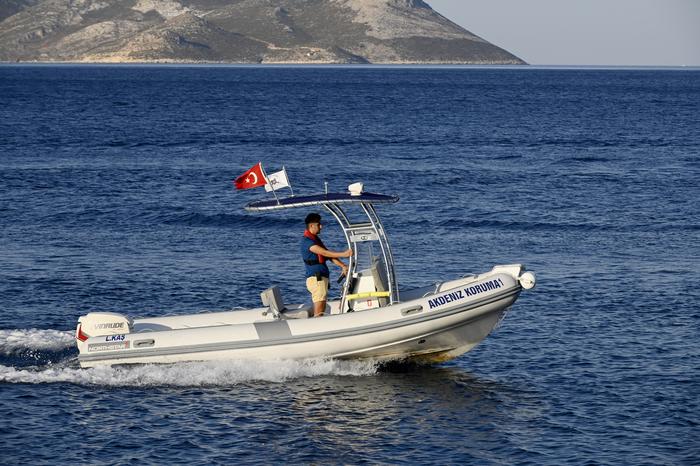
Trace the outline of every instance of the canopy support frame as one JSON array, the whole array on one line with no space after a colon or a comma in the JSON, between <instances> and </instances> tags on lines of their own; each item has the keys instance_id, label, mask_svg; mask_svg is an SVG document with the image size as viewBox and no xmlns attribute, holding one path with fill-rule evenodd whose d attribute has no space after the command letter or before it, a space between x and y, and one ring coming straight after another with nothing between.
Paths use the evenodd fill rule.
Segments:
<instances>
[{"instance_id":1,"label":"canopy support frame","mask_svg":"<svg viewBox=\"0 0 700 466\"><path fill-rule=\"evenodd\" d=\"M358 263L358 253L356 244L365 241L379 241L382 255L385 275L387 282L389 303L394 304L400 302L400 298L393 254L382 223L375 209L374 204L384 204L395 203L399 201L399 197L365 192L329 193L326 188L326 193L306 196L294 196L272 200L262 200L253 202L246 205L245 210L252 212L280 210L294 208L305 208L317 206L321 206L331 213L341 227L348 246L353 252L348 265L348 276L342 288L339 312L343 313L350 309L347 298L353 282L352 278L356 271ZM352 223L344 209L344 205L359 205L369 222L361 223Z\"/></svg>"},{"instance_id":2,"label":"canopy support frame","mask_svg":"<svg viewBox=\"0 0 700 466\"><path fill-rule=\"evenodd\" d=\"M352 232L360 227L364 230L369 229L376 235L381 249L383 260L382 262L385 269L389 294L389 305L398 303L400 299L395 270L395 265L393 255L384 229L380 219L372 204L368 203L360 203L362 209L370 223L352 224L347 215L340 205L336 204L325 204L324 206L333 216L341 227L349 248L353 250L353 255L349 258L348 269L348 275L343 286L339 308L341 313L345 312L348 301L347 297L350 292L351 279L356 271L358 260L358 254L357 247L353 247Z\"/></svg>"}]
</instances>

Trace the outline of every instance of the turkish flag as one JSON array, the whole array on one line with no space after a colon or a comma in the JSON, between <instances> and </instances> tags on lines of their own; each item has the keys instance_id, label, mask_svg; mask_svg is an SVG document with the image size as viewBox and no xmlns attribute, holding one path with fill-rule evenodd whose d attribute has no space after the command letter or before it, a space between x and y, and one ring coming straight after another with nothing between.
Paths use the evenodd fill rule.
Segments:
<instances>
[{"instance_id":1,"label":"turkish flag","mask_svg":"<svg viewBox=\"0 0 700 466\"><path fill-rule=\"evenodd\" d=\"M261 162L260 162L254 166L242 175L237 178L234 182L236 189L242 190L243 189L249 189L263 186L267 183L265 177L263 174Z\"/></svg>"}]
</instances>

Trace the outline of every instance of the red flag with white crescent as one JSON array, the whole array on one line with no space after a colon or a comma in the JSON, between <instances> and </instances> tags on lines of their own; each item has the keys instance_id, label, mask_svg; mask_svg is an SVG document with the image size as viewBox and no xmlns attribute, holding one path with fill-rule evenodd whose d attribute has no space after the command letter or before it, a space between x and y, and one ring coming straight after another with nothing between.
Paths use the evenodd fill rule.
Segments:
<instances>
[{"instance_id":1,"label":"red flag with white crescent","mask_svg":"<svg viewBox=\"0 0 700 466\"><path fill-rule=\"evenodd\" d=\"M242 190L245 189L249 189L264 186L267 182L265 177L263 173L261 162L260 162L254 166L236 179L234 182L236 189Z\"/></svg>"}]
</instances>

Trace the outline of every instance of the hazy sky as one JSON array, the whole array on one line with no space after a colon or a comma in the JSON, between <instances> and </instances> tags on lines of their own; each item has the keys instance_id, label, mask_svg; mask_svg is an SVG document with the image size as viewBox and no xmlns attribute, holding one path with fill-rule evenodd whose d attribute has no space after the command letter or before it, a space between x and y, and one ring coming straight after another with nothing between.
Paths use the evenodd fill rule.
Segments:
<instances>
[{"instance_id":1,"label":"hazy sky","mask_svg":"<svg viewBox=\"0 0 700 466\"><path fill-rule=\"evenodd\" d=\"M700 66L700 0L426 0L434 9L471 32L533 64L552 65L615 65Z\"/></svg>"}]
</instances>

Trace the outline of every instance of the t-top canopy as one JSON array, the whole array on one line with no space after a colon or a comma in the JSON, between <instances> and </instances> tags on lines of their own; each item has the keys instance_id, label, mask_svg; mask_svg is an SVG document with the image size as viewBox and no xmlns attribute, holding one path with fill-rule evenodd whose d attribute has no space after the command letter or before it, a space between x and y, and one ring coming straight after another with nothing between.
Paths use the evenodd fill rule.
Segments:
<instances>
[{"instance_id":1,"label":"t-top canopy","mask_svg":"<svg viewBox=\"0 0 700 466\"><path fill-rule=\"evenodd\" d=\"M357 204L366 203L370 204L395 203L399 201L399 196L394 196L364 192L358 195L354 195L349 193L332 193L303 196L292 196L276 200L272 199L252 202L245 206L245 211L254 211L277 210L301 207L332 204Z\"/></svg>"}]
</instances>

